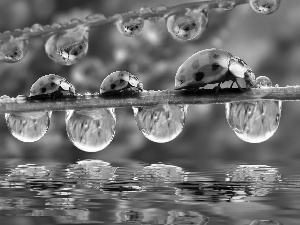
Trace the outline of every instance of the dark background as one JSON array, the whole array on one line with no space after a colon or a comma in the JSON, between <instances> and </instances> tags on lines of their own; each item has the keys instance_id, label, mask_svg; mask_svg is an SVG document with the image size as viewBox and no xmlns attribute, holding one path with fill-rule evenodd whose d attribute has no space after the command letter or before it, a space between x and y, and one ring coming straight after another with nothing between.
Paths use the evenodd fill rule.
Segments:
<instances>
[{"instance_id":1,"label":"dark background","mask_svg":"<svg viewBox=\"0 0 300 225\"><path fill-rule=\"evenodd\" d=\"M147 21L141 35L131 38L123 36L113 25L103 26L90 31L88 55L77 64L69 67L56 64L49 59L45 53L42 38L31 39L29 51L24 59L14 64L0 63L0 94L15 97L20 94L29 95L30 86L40 77L47 74L56 74L67 78L76 88L77 92L99 92L101 82L110 73L117 70L125 70L138 76L146 90L174 89L174 79L177 69L189 56L201 50L214 47L227 50L242 58L253 70L257 76L268 76L275 85L283 86L300 84L300 0L283 0L279 10L273 14L266 16L255 13L249 5L238 6L233 11L221 11L215 10L209 14L209 23L207 29L199 39L187 42L177 42L168 33L163 18L156 24L152 24ZM5 158L19 158L31 160L60 161L73 161L83 158L96 158L111 162L128 162L132 160L150 163L161 162L169 162L185 168L193 167L209 161L213 164L222 164L222 162L277 163L297 166L300 156L300 116L300 106L298 102L284 102L279 130L265 143L250 144L240 140L230 128L225 118L224 105L193 105L189 107L185 126L181 134L173 141L163 144L154 143L145 138L138 129L134 120L132 109L128 108L117 109L117 128L115 137L108 147L98 153L87 153L79 150L70 142L66 133L64 120L65 112L53 112L50 129L43 138L34 143L24 143L17 140L9 133L3 115L0 120L0 157ZM81 19L93 13L102 13L108 16L132 10L138 11L142 6L174 5L183 1L167 0L169 1L97 0L82 1L76 0L25 0L0 0L0 32L31 26L36 23L44 25L56 22L65 22L75 17Z\"/></svg>"}]
</instances>

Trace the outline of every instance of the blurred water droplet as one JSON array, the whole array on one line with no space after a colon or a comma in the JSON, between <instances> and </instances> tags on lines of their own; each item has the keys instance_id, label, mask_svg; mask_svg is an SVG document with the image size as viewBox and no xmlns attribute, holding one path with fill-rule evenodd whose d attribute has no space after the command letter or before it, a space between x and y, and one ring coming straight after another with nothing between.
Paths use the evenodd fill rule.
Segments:
<instances>
[{"instance_id":1,"label":"blurred water droplet","mask_svg":"<svg viewBox=\"0 0 300 225\"><path fill-rule=\"evenodd\" d=\"M258 101L251 101L228 103L225 104L225 109L226 117L227 121L231 128L236 134L239 138L247 142L252 143L258 143L263 142L270 138L274 134L278 127L281 115L281 111L282 101L260 100Z\"/></svg>"},{"instance_id":2,"label":"blurred water droplet","mask_svg":"<svg viewBox=\"0 0 300 225\"><path fill-rule=\"evenodd\" d=\"M249 224L252 225L284 225L283 223L279 221L269 220L257 220L253 221Z\"/></svg>"},{"instance_id":3,"label":"blurred water droplet","mask_svg":"<svg viewBox=\"0 0 300 225\"><path fill-rule=\"evenodd\" d=\"M253 10L258 13L268 15L266 14L270 14L274 12L279 8L281 0L250 0L250 4Z\"/></svg>"},{"instance_id":4,"label":"blurred water droplet","mask_svg":"<svg viewBox=\"0 0 300 225\"><path fill-rule=\"evenodd\" d=\"M29 180L38 179L49 178L50 174L50 171L44 166L40 166L33 164L27 164L25 165L19 165L15 168L10 170L10 171L7 176L8 177L7 180L12 181L17 179L18 180L26 180L31 179Z\"/></svg>"},{"instance_id":5,"label":"blurred water droplet","mask_svg":"<svg viewBox=\"0 0 300 225\"><path fill-rule=\"evenodd\" d=\"M4 95L0 97L0 103L6 103L11 102L11 98L9 96L5 95Z\"/></svg>"},{"instance_id":6,"label":"blurred water droplet","mask_svg":"<svg viewBox=\"0 0 300 225\"><path fill-rule=\"evenodd\" d=\"M50 26L54 29L58 29L62 27L62 24L60 23L54 23Z\"/></svg>"},{"instance_id":7,"label":"blurred water droplet","mask_svg":"<svg viewBox=\"0 0 300 225\"><path fill-rule=\"evenodd\" d=\"M176 39L182 40L183 41L192 40L203 32L207 25L208 19L206 14L200 9L194 9L192 10L188 8L184 10L177 10L166 17L167 28L169 33Z\"/></svg>"},{"instance_id":8,"label":"blurred water droplet","mask_svg":"<svg viewBox=\"0 0 300 225\"><path fill-rule=\"evenodd\" d=\"M79 19L75 18L74 18L70 20L69 23L70 24L78 25L79 24L83 22Z\"/></svg>"},{"instance_id":9,"label":"blurred water droplet","mask_svg":"<svg viewBox=\"0 0 300 225\"><path fill-rule=\"evenodd\" d=\"M91 99L92 98L92 94L90 92L86 92L84 95L85 99Z\"/></svg>"},{"instance_id":10,"label":"blurred water droplet","mask_svg":"<svg viewBox=\"0 0 300 225\"><path fill-rule=\"evenodd\" d=\"M152 13L152 9L150 7L144 6L141 8L140 9L140 14L145 14Z\"/></svg>"},{"instance_id":11,"label":"blurred water droplet","mask_svg":"<svg viewBox=\"0 0 300 225\"><path fill-rule=\"evenodd\" d=\"M94 152L99 151L103 149L109 145L113 138L115 134L116 124L116 117L114 109L94 109L92 110L85 110L79 111L71 110L67 111L66 118L66 127L67 133L69 138L76 147L84 151L89 152Z\"/></svg>"},{"instance_id":12,"label":"blurred water droplet","mask_svg":"<svg viewBox=\"0 0 300 225\"><path fill-rule=\"evenodd\" d=\"M86 55L88 48L88 28L81 26L75 28L63 31L59 33L55 34L48 39L45 44L45 50L50 59L57 63L68 66L76 63L80 60Z\"/></svg>"},{"instance_id":13,"label":"blurred water droplet","mask_svg":"<svg viewBox=\"0 0 300 225\"><path fill-rule=\"evenodd\" d=\"M134 115L136 122L138 127L145 137L154 142L161 143L169 142L177 137L181 132L185 123L185 119L187 108L187 106L177 105L160 104L156 106L140 107L133 107Z\"/></svg>"},{"instance_id":14,"label":"blurred water droplet","mask_svg":"<svg viewBox=\"0 0 300 225\"><path fill-rule=\"evenodd\" d=\"M0 60L4 62L10 63L14 63L21 60L26 54L29 46L29 40L24 36L19 37L15 37L11 36L8 40L2 41L0 43Z\"/></svg>"},{"instance_id":15,"label":"blurred water droplet","mask_svg":"<svg viewBox=\"0 0 300 225\"><path fill-rule=\"evenodd\" d=\"M233 0L229 0L227 1L223 1L219 3L219 8L223 9L224 10L232 10L235 6L235 1Z\"/></svg>"},{"instance_id":16,"label":"blurred water droplet","mask_svg":"<svg viewBox=\"0 0 300 225\"><path fill-rule=\"evenodd\" d=\"M32 24L31 31L32 32L39 32L43 31L43 26L40 24L34 24L33 26Z\"/></svg>"},{"instance_id":17,"label":"blurred water droplet","mask_svg":"<svg viewBox=\"0 0 300 225\"><path fill-rule=\"evenodd\" d=\"M16 98L16 102L19 103L25 103L27 100L27 96L23 95L18 95Z\"/></svg>"},{"instance_id":18,"label":"blurred water droplet","mask_svg":"<svg viewBox=\"0 0 300 225\"><path fill-rule=\"evenodd\" d=\"M256 78L256 86L259 88L263 88L272 87L272 83L270 79L268 77L264 76L260 76Z\"/></svg>"},{"instance_id":19,"label":"blurred water droplet","mask_svg":"<svg viewBox=\"0 0 300 225\"><path fill-rule=\"evenodd\" d=\"M118 19L120 20L116 21L116 25L119 31L126 36L131 37L133 37L141 33L143 29L144 24L144 20L142 18L138 18L132 19L134 18L129 18L127 19Z\"/></svg>"},{"instance_id":20,"label":"blurred water droplet","mask_svg":"<svg viewBox=\"0 0 300 225\"><path fill-rule=\"evenodd\" d=\"M12 135L19 140L25 142L34 142L38 140L43 137L49 128L50 124L51 112L30 112L26 113L17 113L13 114L7 113L5 115L6 122L9 130Z\"/></svg>"},{"instance_id":21,"label":"blurred water droplet","mask_svg":"<svg viewBox=\"0 0 300 225\"><path fill-rule=\"evenodd\" d=\"M84 19L86 22L98 22L106 19L106 17L102 14L98 13L96 14L95 14L88 16Z\"/></svg>"}]
</instances>

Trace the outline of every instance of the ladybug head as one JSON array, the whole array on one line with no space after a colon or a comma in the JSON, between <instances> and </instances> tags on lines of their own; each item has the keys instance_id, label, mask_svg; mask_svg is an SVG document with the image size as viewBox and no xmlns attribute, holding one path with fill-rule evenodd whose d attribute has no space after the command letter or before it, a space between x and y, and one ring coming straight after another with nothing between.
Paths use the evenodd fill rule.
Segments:
<instances>
[{"instance_id":1,"label":"ladybug head","mask_svg":"<svg viewBox=\"0 0 300 225\"><path fill-rule=\"evenodd\" d=\"M253 70L247 70L244 74L245 77L244 78L246 82L247 88L256 87L256 81L255 74L251 71Z\"/></svg>"}]
</instances>

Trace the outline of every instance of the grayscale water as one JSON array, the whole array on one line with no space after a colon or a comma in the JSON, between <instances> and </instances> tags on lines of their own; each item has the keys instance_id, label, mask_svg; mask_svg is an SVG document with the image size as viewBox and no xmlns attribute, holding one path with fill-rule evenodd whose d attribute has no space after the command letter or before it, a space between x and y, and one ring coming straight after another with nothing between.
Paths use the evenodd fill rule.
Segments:
<instances>
[{"instance_id":1,"label":"grayscale water","mask_svg":"<svg viewBox=\"0 0 300 225\"><path fill-rule=\"evenodd\" d=\"M298 225L300 220L299 210L300 206L300 176L286 173L294 169L277 165L238 165L232 164L215 166L211 164L203 165L195 165L195 169L190 171L175 165L158 163L154 164L144 164L132 161L118 165L97 159L91 160L83 159L72 163L61 163L29 162L14 160L1 160L0 197L0 215L2 220L1 224L116 224L183 224L234 225L249 225L256 220L271 220L276 222L252 223L256 224L273 224Z\"/></svg>"}]
</instances>

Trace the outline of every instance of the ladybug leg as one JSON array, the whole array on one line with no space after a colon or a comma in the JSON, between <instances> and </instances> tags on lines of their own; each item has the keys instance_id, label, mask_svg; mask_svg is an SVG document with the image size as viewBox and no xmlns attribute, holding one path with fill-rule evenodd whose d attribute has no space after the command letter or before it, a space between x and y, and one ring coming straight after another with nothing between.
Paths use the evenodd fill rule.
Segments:
<instances>
[{"instance_id":1,"label":"ladybug leg","mask_svg":"<svg viewBox=\"0 0 300 225\"><path fill-rule=\"evenodd\" d=\"M216 91L215 92L215 96L213 97L218 98L218 94L220 89L221 89L220 84L221 86L221 82L217 84L219 85L216 87L215 86Z\"/></svg>"},{"instance_id":2,"label":"ladybug leg","mask_svg":"<svg viewBox=\"0 0 300 225\"><path fill-rule=\"evenodd\" d=\"M244 91L241 87L237 81L236 79L235 82L237 85L240 91Z\"/></svg>"},{"instance_id":3,"label":"ladybug leg","mask_svg":"<svg viewBox=\"0 0 300 225\"><path fill-rule=\"evenodd\" d=\"M230 87L230 90L233 86L233 84L237 81L233 81Z\"/></svg>"}]
</instances>

